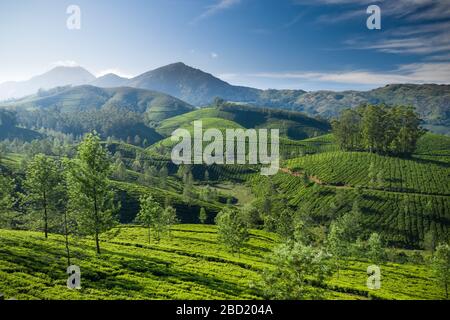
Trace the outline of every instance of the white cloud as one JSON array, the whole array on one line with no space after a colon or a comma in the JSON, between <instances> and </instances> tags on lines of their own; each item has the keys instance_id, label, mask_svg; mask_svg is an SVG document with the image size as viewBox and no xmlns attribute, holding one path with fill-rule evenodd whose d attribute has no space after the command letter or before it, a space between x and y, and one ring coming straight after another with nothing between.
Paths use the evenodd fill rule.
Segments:
<instances>
[{"instance_id":1,"label":"white cloud","mask_svg":"<svg viewBox=\"0 0 450 320\"><path fill-rule=\"evenodd\" d=\"M119 69L115 68L111 68L109 69L101 70L95 74L96 77L100 77L105 75L108 74L114 74L124 78L128 78L129 79L133 77L134 76L126 73L124 73Z\"/></svg>"},{"instance_id":2,"label":"white cloud","mask_svg":"<svg viewBox=\"0 0 450 320\"><path fill-rule=\"evenodd\" d=\"M363 70L335 72L313 72L309 71L301 72L289 72L273 73L269 72L243 75L245 77L291 80L294 79L306 81L339 83L348 84L376 86L382 86L387 84L404 83L424 84L425 83L450 84L450 63L415 63L400 66L395 70L388 72L378 72ZM229 79L239 77L235 74L230 75Z\"/></svg>"},{"instance_id":3,"label":"white cloud","mask_svg":"<svg viewBox=\"0 0 450 320\"><path fill-rule=\"evenodd\" d=\"M75 67L80 65L76 62L72 60L58 60L60 61L56 61L50 64L51 67L57 67L61 66L68 67Z\"/></svg>"},{"instance_id":4,"label":"white cloud","mask_svg":"<svg viewBox=\"0 0 450 320\"><path fill-rule=\"evenodd\" d=\"M217 53L213 52L212 51L210 55L211 57L211 58L215 59L219 57L219 55Z\"/></svg>"},{"instance_id":5,"label":"white cloud","mask_svg":"<svg viewBox=\"0 0 450 320\"><path fill-rule=\"evenodd\" d=\"M240 0L219 0L214 4L207 7L205 11L193 20L192 23L195 23L199 21L212 16L224 10L226 10L240 3L242 1Z\"/></svg>"}]
</instances>

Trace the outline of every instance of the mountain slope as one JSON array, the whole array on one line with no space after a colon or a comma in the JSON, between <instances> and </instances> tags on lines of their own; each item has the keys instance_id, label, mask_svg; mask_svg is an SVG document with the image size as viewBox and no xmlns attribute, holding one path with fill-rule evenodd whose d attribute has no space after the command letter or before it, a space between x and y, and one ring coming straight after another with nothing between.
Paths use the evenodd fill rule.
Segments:
<instances>
[{"instance_id":1,"label":"mountain slope","mask_svg":"<svg viewBox=\"0 0 450 320\"><path fill-rule=\"evenodd\" d=\"M227 100L246 101L252 101L256 99L260 90L251 88L237 86L233 86L211 75L200 70L188 66L183 63L179 62L162 67L145 73L129 80L126 84L127 86L147 89L159 91L169 94L195 105L205 105L211 103L215 97L220 97Z\"/></svg>"},{"instance_id":2,"label":"mountain slope","mask_svg":"<svg viewBox=\"0 0 450 320\"><path fill-rule=\"evenodd\" d=\"M301 113L282 110L269 109L229 103L222 103L220 106L205 108L198 110L165 120L160 125L157 129L162 135L167 135L177 128L186 126L195 120L200 120L206 118L219 118L225 120L232 121L241 126L248 129L255 128L279 129L282 137L293 139L302 139L317 135L324 134L330 130L330 125L325 121L311 118Z\"/></svg>"},{"instance_id":3,"label":"mountain slope","mask_svg":"<svg viewBox=\"0 0 450 320\"><path fill-rule=\"evenodd\" d=\"M124 86L128 79L126 78L121 77L115 74L110 73L103 76L99 77L90 83L89 84L93 86L105 88L111 88Z\"/></svg>"},{"instance_id":4,"label":"mountain slope","mask_svg":"<svg viewBox=\"0 0 450 320\"><path fill-rule=\"evenodd\" d=\"M0 85L0 100L4 100L14 98L19 98L27 95L34 94L41 89L49 89L60 86L85 84L95 80L95 77L87 70L81 67L67 67L59 66L61 67L56 67L45 73L34 77L27 81L13 82L7 82Z\"/></svg>"},{"instance_id":5,"label":"mountain slope","mask_svg":"<svg viewBox=\"0 0 450 320\"><path fill-rule=\"evenodd\" d=\"M193 109L190 105L178 99L162 93L139 89L122 87L118 88L100 88L88 85L83 86L59 88L31 96L9 103L5 103L2 105L24 110L33 110L56 109L62 112L83 112L93 110L97 110L108 107L114 107L141 114L145 114L148 120L152 120L157 121L190 111Z\"/></svg>"}]
</instances>

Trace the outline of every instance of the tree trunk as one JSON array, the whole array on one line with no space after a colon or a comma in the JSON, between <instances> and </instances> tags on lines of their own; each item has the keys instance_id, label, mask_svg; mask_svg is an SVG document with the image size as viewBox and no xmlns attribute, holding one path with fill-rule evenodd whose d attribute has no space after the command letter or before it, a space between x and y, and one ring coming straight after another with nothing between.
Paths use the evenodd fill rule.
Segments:
<instances>
[{"instance_id":1,"label":"tree trunk","mask_svg":"<svg viewBox=\"0 0 450 320\"><path fill-rule=\"evenodd\" d=\"M97 197L96 188L94 188L94 209L95 227L95 234L96 248L97 254L100 254L99 235L99 223L98 212L97 201Z\"/></svg>"},{"instance_id":2,"label":"tree trunk","mask_svg":"<svg viewBox=\"0 0 450 320\"><path fill-rule=\"evenodd\" d=\"M151 242L151 229L149 225L148 230L148 240L150 244Z\"/></svg>"},{"instance_id":3,"label":"tree trunk","mask_svg":"<svg viewBox=\"0 0 450 320\"><path fill-rule=\"evenodd\" d=\"M47 206L47 202L45 190L43 194L43 198L44 216L44 228L45 238L48 239L48 219Z\"/></svg>"},{"instance_id":4,"label":"tree trunk","mask_svg":"<svg viewBox=\"0 0 450 320\"><path fill-rule=\"evenodd\" d=\"M67 257L68 266L70 266L71 265L70 256L69 244L68 235L67 215L67 212L64 212L64 221L65 237L65 241Z\"/></svg>"}]
</instances>

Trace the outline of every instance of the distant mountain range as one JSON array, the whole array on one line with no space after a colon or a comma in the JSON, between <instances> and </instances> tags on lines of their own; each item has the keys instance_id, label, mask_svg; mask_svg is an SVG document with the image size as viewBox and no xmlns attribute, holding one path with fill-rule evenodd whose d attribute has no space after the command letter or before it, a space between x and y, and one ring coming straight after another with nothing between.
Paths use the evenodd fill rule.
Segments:
<instances>
[{"instance_id":1,"label":"distant mountain range","mask_svg":"<svg viewBox=\"0 0 450 320\"><path fill-rule=\"evenodd\" d=\"M165 93L196 106L207 106L217 97L230 101L245 103L252 105L305 112L308 115L328 118L336 116L343 109L366 103L404 104L413 105L425 121L426 126L437 132L450 133L450 85L426 84L422 85L406 84L394 84L368 91L346 91L342 92L324 91L308 92L301 90L263 90L247 87L232 85L215 77L210 74L178 62L142 74L131 79L127 79L113 74L109 74L96 78L86 70L80 67L58 67L44 74L22 82L8 82L0 85L0 99L13 98L35 93L41 88L46 89L59 86L89 84L98 87L108 88L119 87L130 87L157 91Z\"/></svg>"}]
</instances>

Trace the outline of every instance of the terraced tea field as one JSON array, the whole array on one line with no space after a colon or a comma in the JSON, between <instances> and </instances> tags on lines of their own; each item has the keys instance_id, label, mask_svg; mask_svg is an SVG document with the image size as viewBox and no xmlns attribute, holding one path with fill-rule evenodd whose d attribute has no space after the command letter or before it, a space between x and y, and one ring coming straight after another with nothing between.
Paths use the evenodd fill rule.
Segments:
<instances>
[{"instance_id":1,"label":"terraced tea field","mask_svg":"<svg viewBox=\"0 0 450 320\"><path fill-rule=\"evenodd\" d=\"M276 241L275 235L261 231L252 231L250 241L243 250L240 256L229 254L217 241L216 227L212 226L198 225L177 225L172 231L171 238L165 236L160 243L148 243L146 230L140 227L120 226L101 236L103 253L97 257L94 248L94 241L87 239L71 239L72 263L81 267L81 290L71 290L66 287L67 280L65 251L63 237L51 234L47 241L40 232L0 230L0 290L7 298L28 299L263 299L257 285L261 270L268 266L266 258ZM362 261L352 261L347 267L327 283L324 299L365 299L370 298L393 299L440 299L442 292L436 287L428 265L397 264L388 263L381 266L382 274L382 286L380 290L369 290L366 286L366 269L369 263Z\"/></svg>"}]
</instances>

